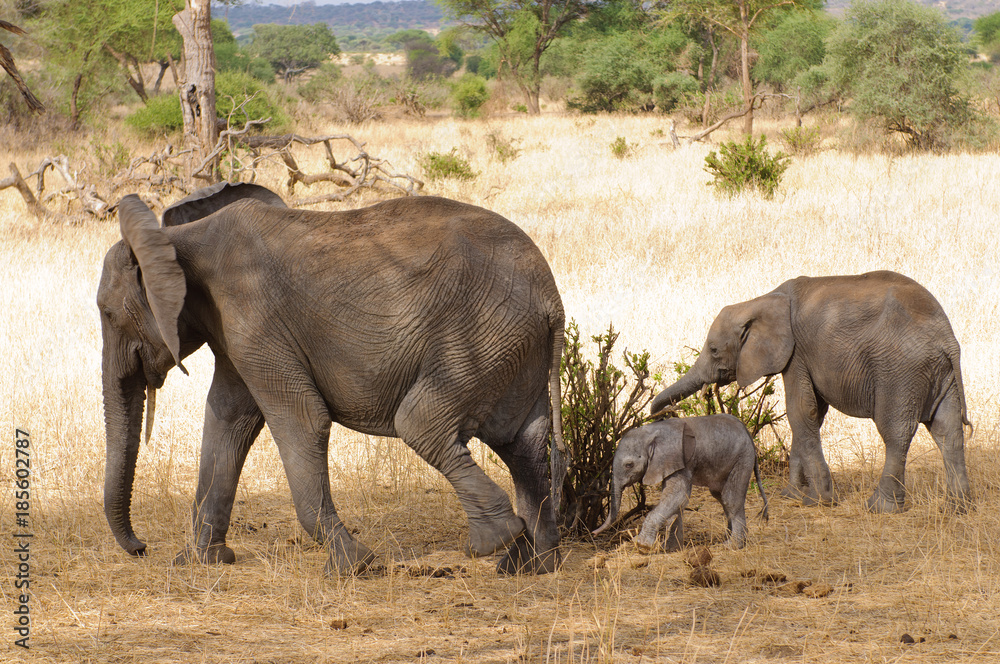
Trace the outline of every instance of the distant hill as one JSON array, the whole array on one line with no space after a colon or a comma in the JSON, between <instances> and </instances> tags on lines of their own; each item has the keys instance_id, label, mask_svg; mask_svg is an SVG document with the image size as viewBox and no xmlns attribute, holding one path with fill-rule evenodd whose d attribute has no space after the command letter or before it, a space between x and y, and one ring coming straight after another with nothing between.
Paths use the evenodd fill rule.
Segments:
<instances>
[{"instance_id":1,"label":"distant hill","mask_svg":"<svg viewBox=\"0 0 1000 664\"><path fill-rule=\"evenodd\" d=\"M920 4L941 9L949 20L964 19L973 19L996 12L1000 11L1000 0L916 0ZM845 9L850 5L850 0L827 0L826 8L831 13L838 16L842 16Z\"/></svg>"},{"instance_id":2,"label":"distant hill","mask_svg":"<svg viewBox=\"0 0 1000 664\"><path fill-rule=\"evenodd\" d=\"M272 23L284 25L299 24L328 23L335 35L340 36L354 32L364 34L384 34L410 28L437 31L445 22L440 8L429 0L399 0L387 2L379 1L364 3L319 5L308 2L290 6L244 4L229 8L227 13L223 8L213 8L213 15L218 18L227 16L230 27L237 36L249 33L254 24Z\"/></svg>"}]
</instances>

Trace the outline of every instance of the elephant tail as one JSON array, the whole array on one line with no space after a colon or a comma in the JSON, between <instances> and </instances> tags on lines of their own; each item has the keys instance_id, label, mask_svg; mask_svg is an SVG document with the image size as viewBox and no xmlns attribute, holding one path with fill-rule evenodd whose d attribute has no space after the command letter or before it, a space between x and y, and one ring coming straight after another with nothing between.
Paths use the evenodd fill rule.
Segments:
<instances>
[{"instance_id":1,"label":"elephant tail","mask_svg":"<svg viewBox=\"0 0 1000 664\"><path fill-rule=\"evenodd\" d=\"M564 317L560 308L556 313L550 313L550 329L551 361L549 377L549 389L552 430L552 445L550 450L551 496L554 511L557 515L561 505L562 490L567 471L567 451L563 437L562 425L561 378L561 366L564 343Z\"/></svg>"},{"instance_id":2,"label":"elephant tail","mask_svg":"<svg viewBox=\"0 0 1000 664\"><path fill-rule=\"evenodd\" d=\"M960 402L962 424L973 429L973 426L968 417L963 378L960 366L960 350L957 341L948 349L947 353L952 366L956 386L958 391L958 395Z\"/></svg>"},{"instance_id":3,"label":"elephant tail","mask_svg":"<svg viewBox=\"0 0 1000 664\"><path fill-rule=\"evenodd\" d=\"M768 502L766 494L764 490L758 461L755 448L754 459L754 475L759 492L763 501L763 507L757 517L766 522L769 520L768 506ZM752 440L750 445L753 445Z\"/></svg>"}]
</instances>

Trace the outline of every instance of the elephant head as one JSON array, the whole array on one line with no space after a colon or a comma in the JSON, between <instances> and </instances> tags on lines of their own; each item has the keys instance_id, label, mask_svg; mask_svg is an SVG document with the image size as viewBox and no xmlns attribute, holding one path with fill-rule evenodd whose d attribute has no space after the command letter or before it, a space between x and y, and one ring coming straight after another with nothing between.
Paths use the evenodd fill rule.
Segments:
<instances>
[{"instance_id":1,"label":"elephant head","mask_svg":"<svg viewBox=\"0 0 1000 664\"><path fill-rule=\"evenodd\" d=\"M613 462L609 515L605 523L591 534L597 535L611 527L618 518L623 493L625 489L639 481L647 485L657 485L669 476L686 467L692 458L695 446L695 439L681 419L671 419L645 425L628 431L622 438L616 450Z\"/></svg>"},{"instance_id":2,"label":"elephant head","mask_svg":"<svg viewBox=\"0 0 1000 664\"><path fill-rule=\"evenodd\" d=\"M175 250L154 215L136 195L128 195L119 202L118 211L123 240L111 248L106 256L97 298L101 318L103 342L102 372L107 442L105 489L105 512L114 535L121 546L134 556L144 553L145 544L136 538L130 522L131 491L138 452L145 391L151 395L163 384L168 370L175 365L182 369L178 321L184 302L186 285L184 273L177 261Z\"/></svg>"},{"instance_id":3,"label":"elephant head","mask_svg":"<svg viewBox=\"0 0 1000 664\"><path fill-rule=\"evenodd\" d=\"M678 381L661 391L651 403L651 412L655 413L685 398L708 384L726 385L736 380L742 388L764 376L782 372L789 362L795 345L791 327L791 309L789 296L783 292L775 291L749 301L724 307L711 326L705 343L694 365Z\"/></svg>"},{"instance_id":4,"label":"elephant head","mask_svg":"<svg viewBox=\"0 0 1000 664\"><path fill-rule=\"evenodd\" d=\"M124 549L134 555L143 555L146 545L135 536L130 519L131 496L138 453L143 409L146 404L147 438L152 423L156 389L162 387L167 373L175 365L187 374L181 359L200 345L193 342L183 348L181 315L187 293L186 277L167 232L146 205L134 194L123 198L117 205L122 238L106 255L97 297L101 320L103 343L102 371L106 429L105 513L115 538ZM262 189L276 199L276 194L255 185L238 185L242 188L213 186L192 195L193 209L179 204L172 207L177 223L184 223L214 212L230 202L233 188L255 198L262 197L246 193ZM211 198L221 191L225 196Z\"/></svg>"}]
</instances>

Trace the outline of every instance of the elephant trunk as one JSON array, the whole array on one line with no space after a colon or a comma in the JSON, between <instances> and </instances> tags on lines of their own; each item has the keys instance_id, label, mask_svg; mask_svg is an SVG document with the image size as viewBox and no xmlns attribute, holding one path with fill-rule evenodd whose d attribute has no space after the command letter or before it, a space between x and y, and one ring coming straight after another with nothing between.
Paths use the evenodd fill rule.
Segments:
<instances>
[{"instance_id":1,"label":"elephant trunk","mask_svg":"<svg viewBox=\"0 0 1000 664\"><path fill-rule=\"evenodd\" d=\"M591 532L594 536L603 532L612 526L618 519L623 492L625 487L623 482L617 478L613 478L609 509L609 514L606 521L597 529Z\"/></svg>"},{"instance_id":2,"label":"elephant trunk","mask_svg":"<svg viewBox=\"0 0 1000 664\"><path fill-rule=\"evenodd\" d=\"M689 370L673 384L667 387L655 396L649 409L651 413L656 413L670 406L695 393L710 381L703 379L701 367L702 361L700 357Z\"/></svg>"},{"instance_id":3,"label":"elephant trunk","mask_svg":"<svg viewBox=\"0 0 1000 664\"><path fill-rule=\"evenodd\" d=\"M146 382L141 370L125 376L105 368L103 382L107 446L104 497L106 518L119 545L132 555L144 555L146 544L137 538L132 528L130 515L132 491L139 448Z\"/></svg>"}]
</instances>

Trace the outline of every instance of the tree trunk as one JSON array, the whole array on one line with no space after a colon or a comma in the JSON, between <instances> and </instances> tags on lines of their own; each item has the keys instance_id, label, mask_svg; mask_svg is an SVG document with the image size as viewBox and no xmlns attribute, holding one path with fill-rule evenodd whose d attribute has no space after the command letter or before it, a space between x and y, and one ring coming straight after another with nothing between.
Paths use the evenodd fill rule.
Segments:
<instances>
[{"instance_id":1,"label":"tree trunk","mask_svg":"<svg viewBox=\"0 0 1000 664\"><path fill-rule=\"evenodd\" d=\"M752 135L753 129L753 116L752 99L753 95L750 77L749 66L749 31L746 26L747 18L745 5L741 5L741 15L744 25L740 38L741 64L741 78L744 102L744 106L749 109L744 118L744 127L743 131L745 135Z\"/></svg>"},{"instance_id":2,"label":"tree trunk","mask_svg":"<svg viewBox=\"0 0 1000 664\"><path fill-rule=\"evenodd\" d=\"M186 0L186 8L173 17L173 23L183 38L184 46L184 65L183 79L178 89L183 116L185 146L195 148L191 165L191 171L206 158L214 148L218 137L214 83L215 64L211 36L210 0ZM209 178L214 180L215 168L211 168Z\"/></svg>"},{"instance_id":3,"label":"tree trunk","mask_svg":"<svg viewBox=\"0 0 1000 664\"><path fill-rule=\"evenodd\" d=\"M83 74L80 73L75 77L72 89L70 102L71 122L71 128L75 130L79 128L79 120L81 112L78 102L79 91L82 84Z\"/></svg>"},{"instance_id":4,"label":"tree trunk","mask_svg":"<svg viewBox=\"0 0 1000 664\"><path fill-rule=\"evenodd\" d=\"M153 86L152 94L155 96L159 94L161 87L162 81L166 72L171 67L168 61L164 60L159 62L160 69Z\"/></svg>"}]
</instances>

